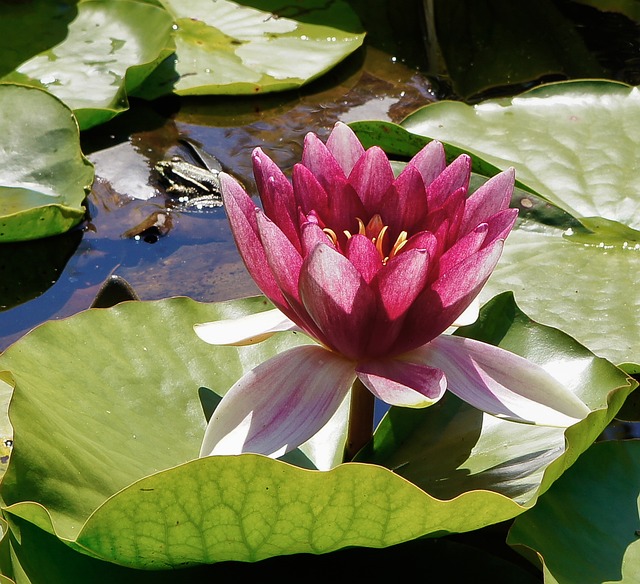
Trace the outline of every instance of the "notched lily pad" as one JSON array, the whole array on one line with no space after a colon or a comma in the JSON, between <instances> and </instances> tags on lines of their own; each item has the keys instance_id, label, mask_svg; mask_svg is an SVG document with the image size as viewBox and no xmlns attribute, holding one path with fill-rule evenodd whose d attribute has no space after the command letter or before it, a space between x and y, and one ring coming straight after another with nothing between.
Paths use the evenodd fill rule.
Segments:
<instances>
[{"instance_id":1,"label":"notched lily pad","mask_svg":"<svg viewBox=\"0 0 640 584\"><path fill-rule=\"evenodd\" d=\"M15 388L10 413L17 443L0 491L8 516L21 518L57 536L79 552L135 568L166 568L229 560L253 561L276 555L306 552L323 553L349 546L384 547L421 536L472 530L519 515L593 441L633 387L621 371L593 356L564 335L531 322L518 312L510 297L500 299L483 310L483 320L466 332L514 350L542 363L570 385L594 410L588 420L566 431L569 447L564 453L563 431L540 432L537 428L488 419L472 428L473 441L465 421L483 416L477 412L451 416L431 407L436 425L452 424L441 437L435 433L429 453L441 448L443 462L431 472L432 460L423 462L422 450L396 443L385 430L394 419L384 422L376 437L375 451L408 453L412 468L433 476L465 455L474 483L451 482L449 490L428 493L430 486L413 473L407 481L399 464L392 471L376 464L374 455L321 473L256 455L196 459L206 424L200 397L205 387L221 396L248 369L287 348L311 341L303 335L285 332L249 348L213 347L201 342L192 330L193 323L233 317L270 308L264 298L256 298L209 305L182 298L153 302L126 302L109 309L93 309L62 321L51 321L29 333L0 356L0 368L10 371ZM532 448L526 436L543 452L556 449L542 467L531 465ZM519 487L518 496L499 486L510 480ZM515 444L505 451L494 447L497 439ZM400 434L409 428L403 420Z\"/></svg>"},{"instance_id":2,"label":"notched lily pad","mask_svg":"<svg viewBox=\"0 0 640 584\"><path fill-rule=\"evenodd\" d=\"M85 214L85 209L82 204L86 193L93 180L93 167L84 157L80 149L78 126L69 108L56 98L43 90L15 84L0 84L0 132L3 146L0 150L0 243L40 238L65 232L81 221Z\"/></svg>"}]
</instances>

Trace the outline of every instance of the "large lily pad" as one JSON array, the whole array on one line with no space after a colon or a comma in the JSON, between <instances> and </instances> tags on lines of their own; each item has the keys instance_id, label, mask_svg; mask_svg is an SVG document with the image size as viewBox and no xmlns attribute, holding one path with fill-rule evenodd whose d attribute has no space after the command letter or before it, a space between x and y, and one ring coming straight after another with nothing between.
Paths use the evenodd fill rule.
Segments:
<instances>
[{"instance_id":1,"label":"large lily pad","mask_svg":"<svg viewBox=\"0 0 640 584\"><path fill-rule=\"evenodd\" d=\"M2 141L0 152L0 242L7 242L34 239L65 232L81 221L85 213L82 203L93 178L93 167L84 157L80 149L78 126L69 108L59 100L42 90L15 84L0 84L0 134Z\"/></svg>"},{"instance_id":2,"label":"large lily pad","mask_svg":"<svg viewBox=\"0 0 640 584\"><path fill-rule=\"evenodd\" d=\"M77 17L69 25L67 36L62 42L24 62L4 79L42 87L57 96L74 110L82 130L104 122L128 107L127 94L139 86L154 68L174 50L171 34L173 22L169 14L160 7L130 0L88 0L77 5Z\"/></svg>"},{"instance_id":3,"label":"large lily pad","mask_svg":"<svg viewBox=\"0 0 640 584\"><path fill-rule=\"evenodd\" d=\"M464 150L473 156L475 170L488 176L511 166L515 167L517 180L522 187L556 205L579 221L570 227L552 228L529 220L510 236L502 259L485 289L484 300L506 289L513 290L526 313L542 322L557 325L594 351L614 362L637 364L640 360L640 322L634 317L640 305L640 189L636 162L640 156L640 90L623 84L601 81L552 83L511 99L490 100L473 107L457 102L440 102L423 108L406 119L401 128L390 124L362 123L353 125L368 136L368 143L377 142L403 154L410 154L428 139L440 139L456 153Z\"/></svg>"},{"instance_id":4,"label":"large lily pad","mask_svg":"<svg viewBox=\"0 0 640 584\"><path fill-rule=\"evenodd\" d=\"M538 564L542 559L545 573L545 582L563 584L598 584L604 582L622 582L629 584L640 582L640 541L638 534L640 519L638 512L640 477L640 442L634 441L601 442L590 448L577 462L539 501L536 507L516 520L509 534L508 543Z\"/></svg>"},{"instance_id":5,"label":"large lily pad","mask_svg":"<svg viewBox=\"0 0 640 584\"><path fill-rule=\"evenodd\" d=\"M15 387L10 410L16 445L0 490L10 521L26 520L59 538L78 551L130 567L155 569L229 560L255 560L281 554L329 552L347 546L384 547L421 536L471 530L512 517L526 510L607 424L633 386L621 371L597 358L560 332L536 325L518 312L510 298L504 297L486 309L479 327L468 331L538 360L562 379L594 410L588 419L568 430L566 452L563 433L486 419L478 411L456 414L453 430L425 448L440 448L450 462L467 455L471 475L488 463L503 472L487 472L482 480L431 494L427 483L412 476L417 485L378 464L348 463L320 473L256 455L196 459L206 423L198 395L202 386L221 394L247 369L281 350L308 340L302 335L283 333L255 346L211 348L193 334L193 323L263 310L268 306L262 298L208 305L181 298L155 302L129 302L110 309L93 309L63 321L48 322L30 333L0 355L0 368L9 371ZM516 495L500 486L512 471L536 485ZM486 444L499 438L517 443L513 448L487 456ZM533 464L528 434L543 454L543 464ZM422 473L427 473L432 462L411 451ZM389 451L388 432L380 438L383 450Z\"/></svg>"},{"instance_id":6,"label":"large lily pad","mask_svg":"<svg viewBox=\"0 0 640 584\"><path fill-rule=\"evenodd\" d=\"M162 0L163 4L176 20L176 57L167 61L141 92L143 96L153 97L172 90L181 95L216 94L251 94L296 88L326 72L358 48L363 43L364 33L357 17L347 2L340 0L315 0L301 5L283 0L271 0L262 2L219 0L215 3L205 0Z\"/></svg>"}]
</instances>

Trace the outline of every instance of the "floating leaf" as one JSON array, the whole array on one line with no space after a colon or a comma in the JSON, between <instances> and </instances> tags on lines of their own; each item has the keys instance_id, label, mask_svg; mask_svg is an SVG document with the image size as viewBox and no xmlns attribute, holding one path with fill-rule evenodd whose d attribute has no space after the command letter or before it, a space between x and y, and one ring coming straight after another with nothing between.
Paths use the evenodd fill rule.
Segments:
<instances>
[{"instance_id":1,"label":"floating leaf","mask_svg":"<svg viewBox=\"0 0 640 584\"><path fill-rule=\"evenodd\" d=\"M295 88L316 78L330 69L359 47L363 43L364 33L357 17L347 2L340 0L314 0L300 5L282 0L272 0L256 3L219 0L214 3L207 0L163 0L163 4L176 20L176 56L164 64L165 70L160 70L140 92L144 97L153 97L172 90L181 95L222 94L251 94Z\"/></svg>"},{"instance_id":2,"label":"floating leaf","mask_svg":"<svg viewBox=\"0 0 640 584\"><path fill-rule=\"evenodd\" d=\"M640 441L613 441L594 444L577 462L538 502L535 508L516 519L507 541L536 564L543 560L545 573L545 582L593 584L622 581L629 584L640 582L640 518L638 512L638 491L640 484Z\"/></svg>"},{"instance_id":3,"label":"floating leaf","mask_svg":"<svg viewBox=\"0 0 640 584\"><path fill-rule=\"evenodd\" d=\"M16 71L6 76L3 80L16 81L44 88L58 97L73 109L81 128L85 129L108 120L128 107L127 94L139 86L154 68L173 51L173 44L171 40L172 20L165 10L149 4L127 0L89 0L78 4L78 16L69 24L68 35L61 43L21 64Z\"/></svg>"},{"instance_id":4,"label":"floating leaf","mask_svg":"<svg viewBox=\"0 0 640 584\"><path fill-rule=\"evenodd\" d=\"M558 326L591 349L615 363L639 364L640 360L640 322L636 317L640 307L640 186L636 163L640 155L640 90L620 83L601 81L582 81L552 84L540 87L514 98L486 101L473 107L457 102L439 102L419 110L404 121L401 127L365 122L354 124L354 129L368 136L368 143L387 144L403 155L409 155L421 144L420 140L439 139L452 147L452 153L466 151L472 155L475 171L491 176L497 171L513 166L520 186L558 206L581 223L555 228L529 219L510 235L500 262L483 293L482 301L506 289L514 291L525 312L538 321Z\"/></svg>"},{"instance_id":5,"label":"floating leaf","mask_svg":"<svg viewBox=\"0 0 640 584\"><path fill-rule=\"evenodd\" d=\"M93 167L84 157L80 149L78 126L69 108L53 96L39 89L13 84L0 84L0 132L3 146L0 150L0 243L40 238L65 232L81 221L86 211L82 205L86 192L93 179Z\"/></svg>"},{"instance_id":6,"label":"floating leaf","mask_svg":"<svg viewBox=\"0 0 640 584\"><path fill-rule=\"evenodd\" d=\"M507 296L485 309L479 328L468 330L540 361L576 391L594 410L587 420L567 430L568 450L561 430L540 429L487 418L476 410L464 412L446 436L435 435L428 452L446 444L444 460L434 472L466 453L473 480L434 495L417 487L432 488L414 477L416 484L377 464L348 463L325 472L308 470L257 455L196 459L206 424L199 396L205 386L222 395L243 372L288 347L310 341L303 335L285 332L252 347L212 347L200 341L193 331L193 324L218 318L231 318L269 308L263 297L208 305L181 298L152 302L126 302L109 309L93 309L62 321L48 322L25 336L0 356L0 368L10 371L15 388L10 411L16 443L0 492L11 522L25 520L60 538L77 551L130 567L156 569L230 560L253 561L281 554L330 552L348 546L384 547L421 536L471 530L518 515L597 437L632 388L625 375L559 332L535 324L519 313ZM516 496L501 486L512 471L519 474L509 480L534 485ZM498 437L516 442L502 453L486 446ZM528 435L540 450L543 464L532 466ZM432 466L410 451L422 473Z\"/></svg>"}]
</instances>

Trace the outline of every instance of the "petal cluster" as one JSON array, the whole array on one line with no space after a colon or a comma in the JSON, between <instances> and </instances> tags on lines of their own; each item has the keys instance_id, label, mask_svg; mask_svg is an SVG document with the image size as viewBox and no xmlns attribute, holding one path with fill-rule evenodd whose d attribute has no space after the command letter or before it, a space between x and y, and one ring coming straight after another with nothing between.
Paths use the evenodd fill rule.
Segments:
<instances>
[{"instance_id":1,"label":"petal cluster","mask_svg":"<svg viewBox=\"0 0 640 584\"><path fill-rule=\"evenodd\" d=\"M253 154L254 171L263 209L258 209L240 186L231 177L222 176L223 195L238 247L249 271L262 290L289 319L328 348L351 359L364 360L400 354L423 345L438 336L458 318L472 302L488 278L500 256L504 240L515 221L517 211L508 208L515 180L511 169L494 177L469 197L470 158L464 154L447 166L443 145L432 141L395 177L387 156L378 146L365 150L348 126L338 123L325 144L313 134L306 135L301 163L293 168L292 183L259 148Z\"/></svg>"},{"instance_id":2,"label":"petal cluster","mask_svg":"<svg viewBox=\"0 0 640 584\"><path fill-rule=\"evenodd\" d=\"M250 274L277 309L231 321L220 321L196 326L196 333L208 343L241 345L259 341L278 331L302 330L321 344L293 348L254 368L231 387L210 419L200 455L254 452L277 457L318 436L338 452L345 419L345 406L351 386L357 377L375 397L391 405L416 408L434 404L448 390L482 411L515 421L568 427L590 412L583 403L542 368L510 352L472 340L442 334L450 325L474 320L476 298L499 259L505 239L515 222L517 211L509 208L514 182L513 169L500 173L469 196L470 158L463 154L447 166L443 145L434 141L421 150L396 177L384 152L376 147L365 150L348 126L338 122L324 145L313 133L306 136L301 163L294 166L291 182L259 148L253 152L254 172L263 208L259 208L233 178L221 173L222 195L236 243ZM325 452L318 468L328 468L337 461Z\"/></svg>"}]
</instances>

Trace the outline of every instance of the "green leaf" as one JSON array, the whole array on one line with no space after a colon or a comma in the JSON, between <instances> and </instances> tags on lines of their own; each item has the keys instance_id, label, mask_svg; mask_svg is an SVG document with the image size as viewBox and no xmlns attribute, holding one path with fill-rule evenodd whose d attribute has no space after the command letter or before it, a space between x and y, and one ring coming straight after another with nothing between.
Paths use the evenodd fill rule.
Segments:
<instances>
[{"instance_id":1,"label":"green leaf","mask_svg":"<svg viewBox=\"0 0 640 584\"><path fill-rule=\"evenodd\" d=\"M472 155L474 171L491 177L499 169L515 166L518 185L533 195L547 200L575 219L553 226L539 217L528 216L508 238L502 258L480 298L484 301L505 290L512 290L524 311L537 321L558 326L597 353L616 363L626 363L632 368L640 362L640 324L636 316L640 307L640 189L637 177L637 161L640 157L640 90L623 84L603 81L582 81L552 84L535 89L512 99L490 100L472 107L458 102L439 102L418 110L402 123L406 135L396 126L371 122L353 124L354 129L367 138L367 144L379 143L404 156L412 155L424 140L437 139L442 141L451 155L464 151ZM519 195L525 209L526 197Z\"/></svg>"},{"instance_id":2,"label":"green leaf","mask_svg":"<svg viewBox=\"0 0 640 584\"><path fill-rule=\"evenodd\" d=\"M21 64L16 71L6 76L4 80L15 81L44 88L58 97L74 110L81 128L85 129L109 120L118 113L128 108L127 94L139 86L154 68L172 52L174 47L171 38L172 19L166 11L153 5L129 0L88 0L77 5L78 15L69 25L68 34L62 42Z\"/></svg>"},{"instance_id":3,"label":"green leaf","mask_svg":"<svg viewBox=\"0 0 640 584\"><path fill-rule=\"evenodd\" d=\"M412 565L418 557L422 563L428 564L430 577L438 581L470 581L480 575L491 575L493 584L534 584L540 581L518 565L487 552L485 545L480 549L445 539L414 541L384 549L352 548L324 555L302 554L276 557L256 563L228 562L174 570L137 570L98 560L74 551L53 536L18 518L11 518L11 532L3 542L9 561L1 566L4 574L18 573L21 577L19 584L112 584L194 584L216 582L227 582L240 578L254 578L268 581L286 574L312 573L316 571L339 574L342 579L354 580L374 578L391 565ZM0 579L1 584L14 582Z\"/></svg>"},{"instance_id":4,"label":"green leaf","mask_svg":"<svg viewBox=\"0 0 640 584\"><path fill-rule=\"evenodd\" d=\"M547 228L542 231L515 230L509 237L500 261L481 295L482 300L504 289L512 290L527 313L540 322L550 323L566 331L597 354L605 356L614 363L640 363L640 322L637 317L640 310L640 253L630 249L577 245L562 237L562 230Z\"/></svg>"},{"instance_id":5,"label":"green leaf","mask_svg":"<svg viewBox=\"0 0 640 584\"><path fill-rule=\"evenodd\" d=\"M93 178L93 167L84 157L80 149L78 126L69 108L53 96L39 89L13 84L0 84L0 134L3 138L3 147L0 151L0 243L40 238L65 232L81 221L85 213L82 203Z\"/></svg>"},{"instance_id":6,"label":"green leaf","mask_svg":"<svg viewBox=\"0 0 640 584\"><path fill-rule=\"evenodd\" d=\"M7 515L13 522L25 520L62 539L77 551L134 568L156 569L227 560L253 561L281 554L330 552L347 546L384 547L419 537L471 530L512 517L526 510L535 501L535 493L517 502L500 492L501 472L494 473L495 489L464 492L452 500L440 500L388 469L372 464L348 463L325 472L312 471L256 455L196 459L205 427L199 388L208 387L221 396L245 371L286 348L310 341L303 335L285 332L257 345L242 348L212 347L200 341L191 328L196 323L221 318L232 318L270 308L262 297L209 305L178 298L154 302L125 302L111 309L93 309L61 321L51 321L32 331L0 355L0 368L9 371L15 388L10 410L16 445L0 491ZM633 387L622 372L592 355L565 336L518 317L507 320L501 345L529 354L538 346L559 351L565 373L555 372L569 382L594 410L588 420L566 431L570 446L565 454L562 431L540 435L535 427L517 426L519 446L491 456L492 465L513 466L512 455L532 456L525 437L556 451L543 453L547 472L523 466L542 491L599 434ZM483 329L514 305L504 298L484 311ZM478 442L479 455L469 458L472 469L483 467L483 441ZM478 412L464 415L467 420L483 416ZM483 489L492 485L489 478L480 483Z\"/></svg>"},{"instance_id":7,"label":"green leaf","mask_svg":"<svg viewBox=\"0 0 640 584\"><path fill-rule=\"evenodd\" d=\"M360 23L348 3L342 0L314 0L301 6L282 0L255 2L222 0L212 3L207 0L163 0L163 4L174 17L176 24L176 57L165 62L164 67L141 89L140 94L145 97L154 97L172 90L181 95L224 94L251 94L295 88L320 76L361 46L364 36Z\"/></svg>"},{"instance_id":8,"label":"green leaf","mask_svg":"<svg viewBox=\"0 0 640 584\"><path fill-rule=\"evenodd\" d=\"M514 166L519 181L575 217L604 217L636 229L640 227L640 194L635 167L640 151L640 90L621 83L602 81L578 81L551 84L537 88L514 98L485 101L473 107L458 102L444 101L422 108L404 120L402 126L411 133L437 139L466 150L501 169Z\"/></svg>"},{"instance_id":9,"label":"green leaf","mask_svg":"<svg viewBox=\"0 0 640 584\"><path fill-rule=\"evenodd\" d=\"M508 536L508 543L537 564L542 560L545 568L545 582L568 584L579 582L584 584L622 581L629 584L640 582L640 546L638 514L638 486L640 482L640 441L613 441L594 444L561 479L539 501L535 508L517 518Z\"/></svg>"}]
</instances>

